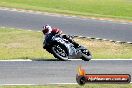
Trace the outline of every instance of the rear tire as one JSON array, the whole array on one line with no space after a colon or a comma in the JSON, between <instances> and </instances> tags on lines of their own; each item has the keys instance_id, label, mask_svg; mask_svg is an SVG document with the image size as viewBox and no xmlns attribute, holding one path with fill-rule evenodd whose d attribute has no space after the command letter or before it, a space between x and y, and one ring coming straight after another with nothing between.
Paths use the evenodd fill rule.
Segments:
<instances>
[{"instance_id":1,"label":"rear tire","mask_svg":"<svg viewBox=\"0 0 132 88\"><path fill-rule=\"evenodd\" d=\"M52 52L52 55L53 53L54 57L62 61L67 61L68 59L68 53L67 49L64 45L60 44L56 44L51 48Z\"/></svg>"}]
</instances>

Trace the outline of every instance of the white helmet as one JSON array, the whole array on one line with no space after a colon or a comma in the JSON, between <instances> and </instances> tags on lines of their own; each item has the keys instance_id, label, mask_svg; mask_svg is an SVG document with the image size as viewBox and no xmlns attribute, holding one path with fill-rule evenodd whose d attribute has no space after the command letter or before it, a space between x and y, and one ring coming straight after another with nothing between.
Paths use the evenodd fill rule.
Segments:
<instances>
[{"instance_id":1,"label":"white helmet","mask_svg":"<svg viewBox=\"0 0 132 88\"><path fill-rule=\"evenodd\" d=\"M44 25L43 28L43 32L44 34L48 34L51 33L52 29L51 26L47 25Z\"/></svg>"}]
</instances>

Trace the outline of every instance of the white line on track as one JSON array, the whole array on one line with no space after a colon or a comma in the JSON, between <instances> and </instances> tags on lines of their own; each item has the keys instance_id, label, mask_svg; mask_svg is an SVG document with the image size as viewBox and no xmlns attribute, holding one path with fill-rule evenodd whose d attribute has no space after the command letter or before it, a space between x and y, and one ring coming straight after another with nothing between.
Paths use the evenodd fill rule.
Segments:
<instances>
[{"instance_id":1,"label":"white line on track","mask_svg":"<svg viewBox=\"0 0 132 88\"><path fill-rule=\"evenodd\" d=\"M48 83L51 84L67 84L65 85L70 84L79 84L77 83Z\"/></svg>"},{"instance_id":2,"label":"white line on track","mask_svg":"<svg viewBox=\"0 0 132 88\"><path fill-rule=\"evenodd\" d=\"M132 44L132 42L127 42L128 44Z\"/></svg>"},{"instance_id":3,"label":"white line on track","mask_svg":"<svg viewBox=\"0 0 132 88\"><path fill-rule=\"evenodd\" d=\"M29 59L17 59L15 60L0 60L0 62L8 61L12 62L19 61L33 61Z\"/></svg>"},{"instance_id":4,"label":"white line on track","mask_svg":"<svg viewBox=\"0 0 132 88\"><path fill-rule=\"evenodd\" d=\"M18 85L25 86L23 85L31 86L40 85L38 84L0 84L1 87L2 85L5 86L13 86L15 85L18 86L16 85L20 86ZM50 84L62 85L66 85L79 84L77 83L46 83L42 85L49 85L47 84L51 85ZM131 81L130 84L132 83Z\"/></svg>"},{"instance_id":5,"label":"white line on track","mask_svg":"<svg viewBox=\"0 0 132 88\"><path fill-rule=\"evenodd\" d=\"M33 31L31 30L26 30L29 31Z\"/></svg>"},{"instance_id":6,"label":"white line on track","mask_svg":"<svg viewBox=\"0 0 132 88\"><path fill-rule=\"evenodd\" d=\"M93 61L97 61L99 60L102 61L100 60L105 61L111 60L114 61L131 61L132 59L90 59ZM13 62L18 61L34 61L30 59L17 59L15 60L0 60L0 62L9 61L10 62L12 62L15 61ZM81 61L83 59L70 59L68 60L75 61Z\"/></svg>"},{"instance_id":7,"label":"white line on track","mask_svg":"<svg viewBox=\"0 0 132 88\"><path fill-rule=\"evenodd\" d=\"M121 24L129 24L126 22L121 22Z\"/></svg>"},{"instance_id":8,"label":"white line on track","mask_svg":"<svg viewBox=\"0 0 132 88\"><path fill-rule=\"evenodd\" d=\"M38 31L36 32L40 32L42 31Z\"/></svg>"},{"instance_id":9,"label":"white line on track","mask_svg":"<svg viewBox=\"0 0 132 88\"><path fill-rule=\"evenodd\" d=\"M120 61L127 60L132 60L132 59L91 59L94 60L107 60L105 61L110 60Z\"/></svg>"},{"instance_id":10,"label":"white line on track","mask_svg":"<svg viewBox=\"0 0 132 88\"><path fill-rule=\"evenodd\" d=\"M128 60L132 60L132 59L90 59L94 61L99 60L106 60L104 61L111 60L119 61ZM81 60L83 59L68 59L74 61L75 60L76 61Z\"/></svg>"},{"instance_id":11,"label":"white line on track","mask_svg":"<svg viewBox=\"0 0 132 88\"><path fill-rule=\"evenodd\" d=\"M21 86L19 85L24 86L29 86L38 85L36 84L0 84L0 86L18 86L16 85Z\"/></svg>"},{"instance_id":12,"label":"white line on track","mask_svg":"<svg viewBox=\"0 0 132 88\"><path fill-rule=\"evenodd\" d=\"M77 83L48 83L51 84L79 84ZM131 81L130 84L132 83ZM97 84L97 83L96 82L96 84Z\"/></svg>"},{"instance_id":13,"label":"white line on track","mask_svg":"<svg viewBox=\"0 0 132 88\"><path fill-rule=\"evenodd\" d=\"M0 28L4 28L3 29L7 27L1 26L3 27L0 27Z\"/></svg>"}]
</instances>

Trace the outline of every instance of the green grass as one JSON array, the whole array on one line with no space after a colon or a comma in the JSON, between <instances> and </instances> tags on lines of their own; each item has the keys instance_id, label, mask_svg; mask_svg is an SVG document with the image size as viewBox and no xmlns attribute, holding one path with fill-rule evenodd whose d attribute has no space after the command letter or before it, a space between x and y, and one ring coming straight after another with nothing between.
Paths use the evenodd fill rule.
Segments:
<instances>
[{"instance_id":1,"label":"green grass","mask_svg":"<svg viewBox=\"0 0 132 88\"><path fill-rule=\"evenodd\" d=\"M116 18L123 19L127 19L132 20L132 1L130 0L0 0L0 6L3 7L9 7L25 9L37 10L42 11L60 13L76 15L84 16L88 16L105 17Z\"/></svg>"},{"instance_id":2,"label":"green grass","mask_svg":"<svg viewBox=\"0 0 132 88\"><path fill-rule=\"evenodd\" d=\"M54 58L52 55L45 51L42 47L43 40L43 36L41 32L32 31L22 30L6 28L0 28L0 59L40 59L42 60L47 59ZM106 58L104 59L111 58L129 58L127 59L132 58L132 45L130 44L126 44L114 43L107 41L103 41L95 40L85 39L75 38L75 41L86 47L91 51L94 58ZM57 59L53 59L55 60Z\"/></svg>"},{"instance_id":3,"label":"green grass","mask_svg":"<svg viewBox=\"0 0 132 88\"><path fill-rule=\"evenodd\" d=\"M45 51L44 49L43 51L42 45L43 39L42 41L43 37L42 39L42 34L37 32L22 30L18 30L5 28L3 29L4 28L0 29L0 59L23 59L21 58L26 59L34 59L32 58L40 59L49 58L53 58L53 56Z\"/></svg>"},{"instance_id":4,"label":"green grass","mask_svg":"<svg viewBox=\"0 0 132 88\"><path fill-rule=\"evenodd\" d=\"M118 59L123 58L129 58L127 59L132 58L132 44L123 44L106 41L98 40L83 39L75 39L78 43L87 47L92 53L94 58L103 58L107 59L114 58Z\"/></svg>"},{"instance_id":5,"label":"green grass","mask_svg":"<svg viewBox=\"0 0 132 88\"><path fill-rule=\"evenodd\" d=\"M132 88L132 84L87 84L83 86L75 85L51 85L37 86L0 86L0 88L4 88L2 87L7 88Z\"/></svg>"}]
</instances>

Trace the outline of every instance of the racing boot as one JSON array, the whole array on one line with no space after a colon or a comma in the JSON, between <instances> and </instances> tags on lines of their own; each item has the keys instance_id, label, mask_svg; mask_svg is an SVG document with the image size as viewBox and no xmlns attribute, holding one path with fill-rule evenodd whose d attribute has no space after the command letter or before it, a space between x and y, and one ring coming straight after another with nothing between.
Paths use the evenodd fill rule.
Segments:
<instances>
[{"instance_id":1,"label":"racing boot","mask_svg":"<svg viewBox=\"0 0 132 88\"><path fill-rule=\"evenodd\" d=\"M79 48L81 46L79 44L74 41L71 43L73 44L75 48Z\"/></svg>"},{"instance_id":2,"label":"racing boot","mask_svg":"<svg viewBox=\"0 0 132 88\"><path fill-rule=\"evenodd\" d=\"M73 44L75 48L79 48L81 46L73 40L71 36L67 35L63 35L63 38L67 39L69 42Z\"/></svg>"}]
</instances>

